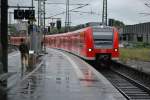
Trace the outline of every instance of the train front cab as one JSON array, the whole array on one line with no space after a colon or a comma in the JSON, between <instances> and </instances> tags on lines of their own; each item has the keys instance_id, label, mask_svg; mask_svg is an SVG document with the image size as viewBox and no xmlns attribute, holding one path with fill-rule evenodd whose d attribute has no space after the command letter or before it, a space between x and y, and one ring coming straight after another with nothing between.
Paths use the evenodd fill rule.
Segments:
<instances>
[{"instance_id":1,"label":"train front cab","mask_svg":"<svg viewBox=\"0 0 150 100\"><path fill-rule=\"evenodd\" d=\"M119 44L118 39L118 33L116 29L115 28L107 27L93 27L92 30L93 31L88 33L93 33L93 35L90 35L94 37L89 37L88 39L92 38L90 39L94 41L92 42L93 41L88 41L91 43L87 44L90 46L88 50L88 54L91 54L87 56L96 57L94 58L97 64L98 63L104 62L108 63L110 60L115 59L115 60L118 59L119 55L118 42ZM91 52L89 52L90 50L91 47Z\"/></svg>"}]
</instances>

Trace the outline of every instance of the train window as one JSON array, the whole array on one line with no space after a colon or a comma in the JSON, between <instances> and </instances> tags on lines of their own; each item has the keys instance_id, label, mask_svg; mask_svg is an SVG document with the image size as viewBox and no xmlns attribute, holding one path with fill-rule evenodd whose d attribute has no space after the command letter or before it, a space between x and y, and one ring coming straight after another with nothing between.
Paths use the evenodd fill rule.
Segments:
<instances>
[{"instance_id":1,"label":"train window","mask_svg":"<svg viewBox=\"0 0 150 100\"><path fill-rule=\"evenodd\" d=\"M112 36L113 32L112 31L110 32L93 32L94 35L101 35Z\"/></svg>"},{"instance_id":2,"label":"train window","mask_svg":"<svg viewBox=\"0 0 150 100\"><path fill-rule=\"evenodd\" d=\"M110 48L108 47L112 48L113 44L113 30L111 29L105 30L107 29L98 29L100 30L97 29L93 31L94 43L95 47L98 48Z\"/></svg>"},{"instance_id":3,"label":"train window","mask_svg":"<svg viewBox=\"0 0 150 100\"><path fill-rule=\"evenodd\" d=\"M94 32L93 35L94 36L94 40L108 41L111 41L112 43L113 39L113 35L112 32Z\"/></svg>"}]
</instances>

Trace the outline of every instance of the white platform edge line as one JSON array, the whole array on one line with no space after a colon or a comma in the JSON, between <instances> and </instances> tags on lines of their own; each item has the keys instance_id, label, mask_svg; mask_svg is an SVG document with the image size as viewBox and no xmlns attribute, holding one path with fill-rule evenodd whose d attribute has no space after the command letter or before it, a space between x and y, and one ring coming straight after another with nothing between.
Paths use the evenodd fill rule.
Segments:
<instances>
[{"instance_id":1,"label":"white platform edge line","mask_svg":"<svg viewBox=\"0 0 150 100\"><path fill-rule=\"evenodd\" d=\"M34 73L41 67L43 66L40 66L44 63L43 62L42 60L40 64L38 64L38 65L35 69L24 77L21 81L22 82ZM43 60L44 60L44 59L43 58Z\"/></svg>"}]
</instances>

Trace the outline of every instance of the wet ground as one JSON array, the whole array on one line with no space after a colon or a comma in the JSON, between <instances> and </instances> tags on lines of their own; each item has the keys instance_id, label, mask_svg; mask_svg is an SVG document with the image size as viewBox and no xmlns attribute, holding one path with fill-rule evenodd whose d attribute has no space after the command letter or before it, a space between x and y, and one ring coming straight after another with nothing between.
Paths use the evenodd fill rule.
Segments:
<instances>
[{"instance_id":1,"label":"wet ground","mask_svg":"<svg viewBox=\"0 0 150 100\"><path fill-rule=\"evenodd\" d=\"M9 60L9 72L14 73L11 78L8 79L8 87L7 92L3 98L4 99L0 99L1 100L125 100L123 96L105 79L102 75L98 73L88 65L76 57L69 55L64 54L54 50L49 49L47 50L48 54L44 56L43 55L43 60L33 68L27 69L22 70L20 62L20 56L19 52L10 55Z\"/></svg>"},{"instance_id":2,"label":"wet ground","mask_svg":"<svg viewBox=\"0 0 150 100\"><path fill-rule=\"evenodd\" d=\"M29 69L27 69L24 65L22 68L20 57L20 52L18 51L14 51L16 52L9 53L8 58L8 75L10 76L5 83L8 83L3 85L6 85L7 88L0 89L0 100L11 100L13 99L9 98L9 95L11 95L11 91L13 90L20 85L23 80L24 79L29 76L27 75L32 72L36 67L37 66L34 66ZM12 91L15 93L17 93L17 91ZM21 98L20 100L22 100Z\"/></svg>"}]
</instances>

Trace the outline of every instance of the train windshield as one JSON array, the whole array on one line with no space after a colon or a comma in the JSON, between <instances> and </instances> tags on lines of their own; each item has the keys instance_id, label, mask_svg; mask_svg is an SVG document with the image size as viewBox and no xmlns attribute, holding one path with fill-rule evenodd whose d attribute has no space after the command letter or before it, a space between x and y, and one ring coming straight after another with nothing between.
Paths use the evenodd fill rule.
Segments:
<instances>
[{"instance_id":1,"label":"train windshield","mask_svg":"<svg viewBox=\"0 0 150 100\"><path fill-rule=\"evenodd\" d=\"M113 32L112 28L95 28L97 29L93 29L94 44L96 48L112 48L113 44Z\"/></svg>"}]
</instances>

